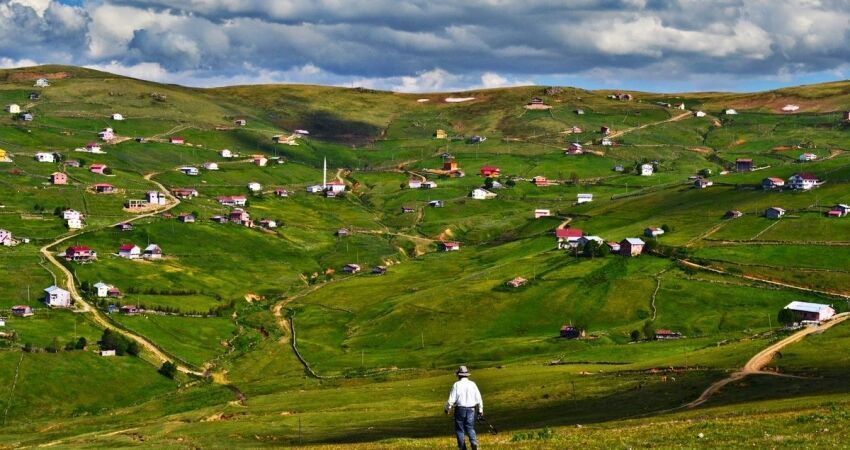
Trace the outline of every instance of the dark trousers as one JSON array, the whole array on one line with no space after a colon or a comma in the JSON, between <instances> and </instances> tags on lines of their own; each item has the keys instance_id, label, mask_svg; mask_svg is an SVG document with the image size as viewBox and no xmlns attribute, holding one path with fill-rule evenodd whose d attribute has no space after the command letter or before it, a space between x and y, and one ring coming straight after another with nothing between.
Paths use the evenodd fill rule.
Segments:
<instances>
[{"instance_id":1,"label":"dark trousers","mask_svg":"<svg viewBox=\"0 0 850 450\"><path fill-rule=\"evenodd\" d=\"M473 448L477 448L478 444L474 428L476 411L474 407L469 408L465 407L456 407L454 416L455 428L458 446L459 450L466 450L464 438L466 434L469 438L470 443Z\"/></svg>"}]
</instances>

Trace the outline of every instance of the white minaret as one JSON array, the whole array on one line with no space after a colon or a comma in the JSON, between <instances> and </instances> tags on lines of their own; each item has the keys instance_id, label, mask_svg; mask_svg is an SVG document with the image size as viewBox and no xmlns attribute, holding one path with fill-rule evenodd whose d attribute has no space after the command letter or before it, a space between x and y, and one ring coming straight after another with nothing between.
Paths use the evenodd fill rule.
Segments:
<instances>
[{"instance_id":1,"label":"white minaret","mask_svg":"<svg viewBox=\"0 0 850 450\"><path fill-rule=\"evenodd\" d=\"M324 160L323 169L323 189L327 189L327 160L325 156Z\"/></svg>"}]
</instances>

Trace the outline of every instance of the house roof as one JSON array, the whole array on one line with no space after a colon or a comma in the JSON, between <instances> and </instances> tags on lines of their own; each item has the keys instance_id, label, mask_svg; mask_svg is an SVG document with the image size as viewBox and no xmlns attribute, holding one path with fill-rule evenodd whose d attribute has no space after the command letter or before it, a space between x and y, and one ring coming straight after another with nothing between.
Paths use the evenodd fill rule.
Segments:
<instances>
[{"instance_id":1,"label":"house roof","mask_svg":"<svg viewBox=\"0 0 850 450\"><path fill-rule=\"evenodd\" d=\"M69 292L54 285L43 290L48 293Z\"/></svg>"},{"instance_id":2,"label":"house roof","mask_svg":"<svg viewBox=\"0 0 850 450\"><path fill-rule=\"evenodd\" d=\"M814 174L806 172L800 172L802 173L795 174L792 178L796 177L801 179L804 180L811 180L816 181L819 179Z\"/></svg>"},{"instance_id":3,"label":"house roof","mask_svg":"<svg viewBox=\"0 0 850 450\"><path fill-rule=\"evenodd\" d=\"M797 301L793 301L784 308L798 311L811 312L815 313L819 313L828 309L832 309L829 305L813 303Z\"/></svg>"},{"instance_id":4,"label":"house roof","mask_svg":"<svg viewBox=\"0 0 850 450\"><path fill-rule=\"evenodd\" d=\"M484 171L499 171L501 170L497 167L493 166L483 166L481 169L482 173Z\"/></svg>"},{"instance_id":5,"label":"house roof","mask_svg":"<svg viewBox=\"0 0 850 450\"><path fill-rule=\"evenodd\" d=\"M767 209L770 210L774 210L782 212L786 212L784 211L786 210L780 207L771 207Z\"/></svg>"},{"instance_id":6,"label":"house roof","mask_svg":"<svg viewBox=\"0 0 850 450\"><path fill-rule=\"evenodd\" d=\"M631 245L645 245L645 243L642 239L636 238L628 238L624 239L624 241Z\"/></svg>"},{"instance_id":7,"label":"house roof","mask_svg":"<svg viewBox=\"0 0 850 450\"><path fill-rule=\"evenodd\" d=\"M583 235L583 231L578 228L562 228L555 230L555 234L557 238L578 238Z\"/></svg>"},{"instance_id":8,"label":"house roof","mask_svg":"<svg viewBox=\"0 0 850 450\"><path fill-rule=\"evenodd\" d=\"M139 249L138 248L135 244L123 244L119 247L119 251L132 251L135 247L135 249Z\"/></svg>"},{"instance_id":9,"label":"house roof","mask_svg":"<svg viewBox=\"0 0 850 450\"><path fill-rule=\"evenodd\" d=\"M74 253L81 252L88 252L92 249L86 246L73 246L66 249L69 250Z\"/></svg>"},{"instance_id":10,"label":"house roof","mask_svg":"<svg viewBox=\"0 0 850 450\"><path fill-rule=\"evenodd\" d=\"M780 184L784 184L784 180L780 178L776 177L769 177L765 179L769 181L771 181L769 182Z\"/></svg>"},{"instance_id":11,"label":"house roof","mask_svg":"<svg viewBox=\"0 0 850 450\"><path fill-rule=\"evenodd\" d=\"M154 251L161 251L160 247L158 245L154 244L150 244L145 248L145 252Z\"/></svg>"},{"instance_id":12,"label":"house roof","mask_svg":"<svg viewBox=\"0 0 850 450\"><path fill-rule=\"evenodd\" d=\"M737 160L736 158L736 163L741 162L750 162L750 164L753 160L749 158L738 158Z\"/></svg>"},{"instance_id":13,"label":"house roof","mask_svg":"<svg viewBox=\"0 0 850 450\"><path fill-rule=\"evenodd\" d=\"M110 286L102 282L98 282L93 285L93 287L98 288L109 288Z\"/></svg>"}]
</instances>

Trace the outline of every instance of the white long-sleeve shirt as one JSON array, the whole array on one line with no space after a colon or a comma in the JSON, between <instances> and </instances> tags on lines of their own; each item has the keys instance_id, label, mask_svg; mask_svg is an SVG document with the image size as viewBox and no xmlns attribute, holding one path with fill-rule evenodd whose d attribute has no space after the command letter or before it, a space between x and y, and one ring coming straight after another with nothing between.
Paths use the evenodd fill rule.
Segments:
<instances>
[{"instance_id":1,"label":"white long-sleeve shirt","mask_svg":"<svg viewBox=\"0 0 850 450\"><path fill-rule=\"evenodd\" d=\"M483 414L483 400L476 384L467 378L462 378L454 384L450 392L446 407L447 410L452 407L472 407L479 406L479 413Z\"/></svg>"}]
</instances>

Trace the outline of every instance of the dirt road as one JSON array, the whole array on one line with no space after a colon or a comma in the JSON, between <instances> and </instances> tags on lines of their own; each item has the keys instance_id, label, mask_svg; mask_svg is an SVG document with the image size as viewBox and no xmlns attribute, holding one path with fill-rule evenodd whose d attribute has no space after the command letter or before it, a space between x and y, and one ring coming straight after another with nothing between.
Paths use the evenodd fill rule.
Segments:
<instances>
[{"instance_id":1,"label":"dirt road","mask_svg":"<svg viewBox=\"0 0 850 450\"><path fill-rule=\"evenodd\" d=\"M750 375L760 375L789 376L763 370L772 360L775 354L787 346L800 341L810 334L824 331L837 324L842 322L850 317L850 313L843 313L837 315L831 320L818 326L807 327L789 336L759 352L748 361L741 370L724 379L718 381L709 386L696 400L685 405L686 408L693 408L703 404L724 387L729 384L740 380Z\"/></svg>"},{"instance_id":2,"label":"dirt road","mask_svg":"<svg viewBox=\"0 0 850 450\"><path fill-rule=\"evenodd\" d=\"M685 112L678 115L662 121L654 122L645 124L640 126L618 131L613 131L607 135L608 138L613 139L621 136L625 134L652 126L658 125L671 122L683 120L683 119L694 116L692 112Z\"/></svg>"}]
</instances>

